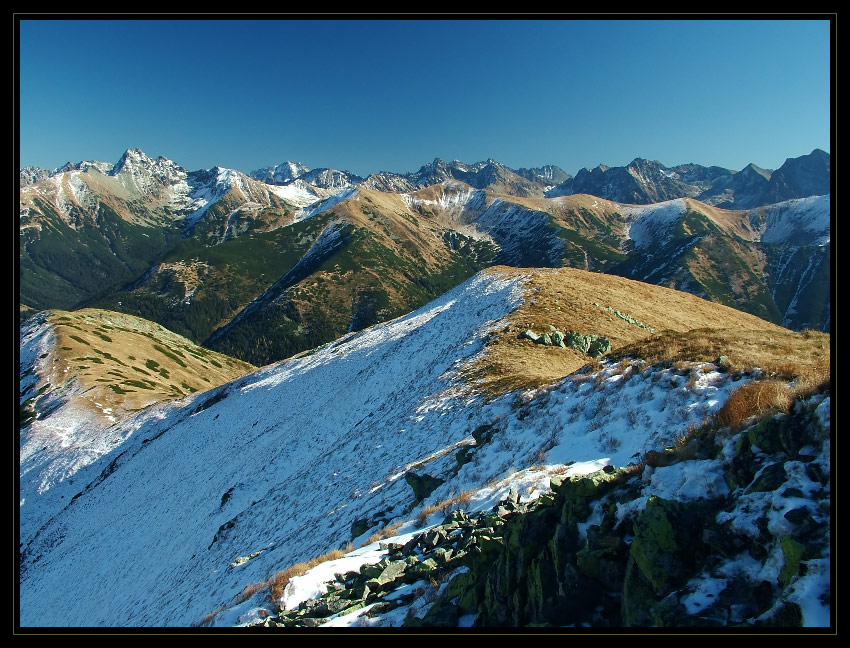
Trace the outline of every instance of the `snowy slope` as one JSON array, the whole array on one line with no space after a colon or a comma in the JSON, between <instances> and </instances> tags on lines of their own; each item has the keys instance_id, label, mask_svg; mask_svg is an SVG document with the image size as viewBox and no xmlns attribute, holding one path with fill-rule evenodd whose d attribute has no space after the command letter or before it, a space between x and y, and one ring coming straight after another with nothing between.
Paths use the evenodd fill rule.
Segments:
<instances>
[{"instance_id":1,"label":"snowy slope","mask_svg":"<svg viewBox=\"0 0 850 648\"><path fill-rule=\"evenodd\" d=\"M597 375L573 376L548 389L506 394L488 403L464 389L457 370L481 350L485 338L521 301L521 281L484 272L411 315L345 337L302 358L276 364L179 405L148 408L144 418L117 424L114 434L127 439L121 446L76 474L80 494L22 550L21 624L61 626L122 625L176 626L192 624L233 599L247 583L261 581L283 567L347 544L355 520L413 520L423 505L471 488L483 489L472 504L485 508L507 493L509 474L529 498L548 484L548 471L535 468L545 448L546 465L557 466L573 460L573 472L591 471L609 463L621 465L669 440L719 407L736 384L709 364L693 368L690 378L671 369L640 373L628 363L604 367ZM447 481L416 507L404 475L410 471L440 476ZM474 460L458 470L454 454L462 446L475 444L471 432L484 424L498 431L493 441L476 449Z\"/></svg>"},{"instance_id":2,"label":"snowy slope","mask_svg":"<svg viewBox=\"0 0 850 648\"><path fill-rule=\"evenodd\" d=\"M831 206L830 195L789 200L763 208L764 221L761 242L791 245L824 245L830 242L830 224Z\"/></svg>"},{"instance_id":3,"label":"snowy slope","mask_svg":"<svg viewBox=\"0 0 850 648\"><path fill-rule=\"evenodd\" d=\"M647 205L619 205L618 210L627 218L627 235L634 241L636 249L643 249L662 245L669 240L668 232L673 223L677 221L686 210L686 205L684 199L675 199L668 201Z\"/></svg>"},{"instance_id":4,"label":"snowy slope","mask_svg":"<svg viewBox=\"0 0 850 648\"><path fill-rule=\"evenodd\" d=\"M358 191L356 187L348 187L340 190L324 200L317 202L315 201L296 212L295 217L295 221L301 221L328 210L337 204L356 195Z\"/></svg>"},{"instance_id":5,"label":"snowy slope","mask_svg":"<svg viewBox=\"0 0 850 648\"><path fill-rule=\"evenodd\" d=\"M704 522L724 526L753 541L768 539L764 556L755 558L756 551L745 550L735 555L720 555L709 561L670 596L680 601L684 622L710 626L725 617L733 624L760 625L788 604L799 607L801 627L829 627L831 620L829 598L831 569L829 554L807 560L807 566L772 605L763 601L757 609L750 600L754 584L761 588L780 579L786 563L784 540L800 534L798 513L806 511L829 529L822 487L809 466L830 474L830 442L825 440L818 451L810 445L805 449L806 461L785 462L785 483L773 490L737 491L729 504ZM464 559L459 567L445 567L435 580L399 578L380 590L378 597L368 593L364 606L356 606L359 591L343 586L338 575L359 571L362 566L424 557L421 544L404 559L395 552L416 537L428 547L426 532L437 525L411 531L408 523L405 531L323 563L290 580L279 601L269 602L267 589L218 612L208 623L217 626L248 625L292 625L304 604L319 603L311 619L326 627L402 627L409 616L423 618L455 575L470 571ZM627 525L647 511L650 498L700 505L709 500L722 501L732 495L724 476L736 459L747 430L725 437L718 456L679 460L669 465L645 466L626 496L622 493L594 501L588 521L576 524L581 541L591 542L590 528L603 523L605 507L613 505L615 522ZM513 489L507 500L524 492L522 503L532 502L546 485L539 481L529 485L525 470L502 481L500 490L486 487L475 492L465 510L472 520L481 512L488 512L477 532L489 533L486 527L503 506L487 507L495 501L503 502L507 485ZM811 408L821 435L828 436L831 403L829 396L815 395L797 409ZM340 596L353 595L346 608L336 614L315 600L333 590ZM432 559L449 548L464 546L469 527L451 529L442 548L429 553ZM471 626L480 614L473 611L457 618L457 627ZM563 475L588 474L588 464L573 464ZM287 611L289 624L277 612L278 605ZM450 519L462 522L466 516L451 514Z\"/></svg>"},{"instance_id":6,"label":"snowy slope","mask_svg":"<svg viewBox=\"0 0 850 648\"><path fill-rule=\"evenodd\" d=\"M296 180L288 185L273 185L269 184L268 190L280 198L298 207L305 207L323 198L308 184L300 180Z\"/></svg>"}]
</instances>

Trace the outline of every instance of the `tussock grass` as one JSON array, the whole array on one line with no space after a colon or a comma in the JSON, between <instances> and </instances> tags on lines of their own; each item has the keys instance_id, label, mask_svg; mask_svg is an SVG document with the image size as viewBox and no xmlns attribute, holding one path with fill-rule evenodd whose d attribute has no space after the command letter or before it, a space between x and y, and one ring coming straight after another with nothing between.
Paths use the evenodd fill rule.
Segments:
<instances>
[{"instance_id":1,"label":"tussock grass","mask_svg":"<svg viewBox=\"0 0 850 648\"><path fill-rule=\"evenodd\" d=\"M286 587L292 578L303 575L312 568L322 563L332 560L336 560L341 558L354 549L354 547L350 542L344 549L336 549L329 552L313 558L296 564L274 573L265 584L269 589L269 596L273 603L277 604L282 596Z\"/></svg>"},{"instance_id":2,"label":"tussock grass","mask_svg":"<svg viewBox=\"0 0 850 648\"><path fill-rule=\"evenodd\" d=\"M435 504L424 507L417 517L417 522L420 526L424 526L428 517L434 513L439 512L443 512L457 509L461 509L467 506L471 500L472 496L477 490L471 489Z\"/></svg>"},{"instance_id":3,"label":"tussock grass","mask_svg":"<svg viewBox=\"0 0 850 648\"><path fill-rule=\"evenodd\" d=\"M217 615L226 609L225 606L220 606L204 616L200 621L195 624L196 627L208 627L212 625L212 623Z\"/></svg>"},{"instance_id":4,"label":"tussock grass","mask_svg":"<svg viewBox=\"0 0 850 648\"><path fill-rule=\"evenodd\" d=\"M260 582L247 585L236 597L235 602L238 604L248 600L258 592L270 587L268 582Z\"/></svg>"},{"instance_id":5,"label":"tussock grass","mask_svg":"<svg viewBox=\"0 0 850 648\"><path fill-rule=\"evenodd\" d=\"M402 524L402 520L391 525L385 527L372 534L368 539L361 544L362 547L387 538L394 536Z\"/></svg>"},{"instance_id":6,"label":"tussock grass","mask_svg":"<svg viewBox=\"0 0 850 648\"><path fill-rule=\"evenodd\" d=\"M744 427L747 420L753 417L761 417L776 413L787 413L793 401L791 390L785 382L778 380L768 380L749 383L740 387L730 394L729 398L714 418L715 424L720 427L729 426L733 431L737 431Z\"/></svg>"},{"instance_id":7,"label":"tussock grass","mask_svg":"<svg viewBox=\"0 0 850 648\"><path fill-rule=\"evenodd\" d=\"M802 342L815 351L825 342L828 357L828 335L809 331L810 339L805 339L806 333L795 333L749 314L681 292L616 276L568 268L528 270L499 266L487 270L500 275L527 277L524 284L525 301L489 341L482 356L465 370L468 385L489 398L510 390L536 388L556 381L588 365L598 368L598 362L575 350L546 347L518 337L527 327L541 334L551 324L563 331L571 330L608 337L611 343L611 356L618 360L628 357L650 361L712 361L719 355L727 355L742 368L757 366L764 353L772 353L778 365L785 348L794 350ZM618 317L599 306L608 306L630 314L659 333L653 334ZM718 337L717 331L729 331Z\"/></svg>"}]
</instances>

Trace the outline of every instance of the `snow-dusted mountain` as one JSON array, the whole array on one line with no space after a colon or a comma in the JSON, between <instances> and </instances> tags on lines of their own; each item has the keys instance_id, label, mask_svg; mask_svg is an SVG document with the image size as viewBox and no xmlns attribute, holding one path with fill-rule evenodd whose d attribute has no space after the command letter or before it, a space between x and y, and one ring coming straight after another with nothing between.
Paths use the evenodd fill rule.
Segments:
<instances>
[{"instance_id":1,"label":"snow-dusted mountain","mask_svg":"<svg viewBox=\"0 0 850 648\"><path fill-rule=\"evenodd\" d=\"M829 326L829 234L829 199L810 197L744 210L719 209L731 198L756 205L775 174L751 165L737 173L715 167L684 165L670 169L642 159L625 169L599 169L569 181L581 184L595 174L632 188L632 203L671 195L671 199L640 206L582 193L544 198L547 183L560 175L556 166L528 169L520 174L491 159L473 164L436 159L412 174L371 174L366 180L332 169L307 170L303 165L288 162L265 170L278 184L268 184L225 167L189 172L170 160L130 149L112 169L91 161L22 188L20 213L22 296L24 308L72 308L86 304L148 316L201 344L272 286L287 286L269 301L278 311L258 331L256 322L220 350L263 364L332 339L343 332L410 311L492 262L523 266L568 266L613 273L686 290L796 328ZM350 226L341 246L307 264L298 261L330 222L341 219ZM829 158L814 152L809 162L789 160L781 176L792 177L799 166L815 178L817 163ZM279 335L258 345L253 342L273 320ZM191 275L200 285L192 301L186 301L184 279ZM707 196L709 203L680 195ZM298 265L298 281L289 272Z\"/></svg>"},{"instance_id":2,"label":"snow-dusted mountain","mask_svg":"<svg viewBox=\"0 0 850 648\"><path fill-rule=\"evenodd\" d=\"M625 167L608 167L601 164L592 170L584 169L546 192L546 196L551 197L585 193L621 203L642 204L661 202L677 198L693 197L705 203L728 209L746 209L781 202L789 199L828 194L830 190L830 155L816 148L811 154L789 159L775 172L750 164L738 172L718 167L705 167L695 164L680 165L669 169L659 162L637 158Z\"/></svg>"},{"instance_id":3,"label":"snow-dusted mountain","mask_svg":"<svg viewBox=\"0 0 850 648\"><path fill-rule=\"evenodd\" d=\"M305 165L298 162L286 161L280 164L265 167L251 172L249 175L253 178L269 184L282 185L287 184L295 180L311 169Z\"/></svg>"},{"instance_id":4,"label":"snow-dusted mountain","mask_svg":"<svg viewBox=\"0 0 850 648\"><path fill-rule=\"evenodd\" d=\"M187 626L207 622L237 624L261 618L260 600L242 593L287 567L352 542L362 544L372 531L391 526L406 534L439 522L439 504L466 492L467 510L484 511L515 489L525 503L537 498L557 479L590 474L604 466L625 467L664 447L720 409L736 388L758 378L758 371L729 371L726 361L653 364L636 356L574 373L588 358L574 349L537 345L516 336L533 316L539 327L583 322L618 347L632 340L651 340L648 326L683 331L717 325L735 330L720 349L736 358L739 339L771 335L798 346L803 336L695 297L618 278L571 270L518 271L502 268L482 273L414 313L344 337L303 357L272 365L227 384L171 404L156 405L118 422L107 434L118 443L100 458L65 473L65 507L32 525L39 530L21 546L20 617L21 626ZM642 511L652 512L651 495L696 504L740 497L752 476L735 488L722 477L738 446L728 441L725 460L646 471L636 499L624 504L616 519L641 537ZM766 609L791 601L806 583L819 598L829 579L806 580L787 570L781 576L791 589L775 582L798 517L789 516L757 541L769 553L753 559L763 567L736 573L735 587L751 590L769 578ZM821 479L829 474L828 455L799 447L785 470L799 473L777 506L810 509L818 535L794 541L817 543L828 526L814 500ZM517 352L531 367L564 362L563 378L488 392L508 375L487 376L488 365L506 367ZM582 523L577 542L591 541L593 526L602 523L602 510L575 511ZM314 588L303 589L286 589L286 605L297 606ZM828 553L809 558L812 575L829 569ZM748 527L726 528L730 544L749 537ZM22 481L21 506L24 511L38 494ZM752 497L747 519L756 525L763 500ZM829 399L820 396L819 422L829 427ZM805 477L802 455L811 456L820 471ZM828 347L803 360L815 364L829 356ZM734 577L715 571L710 578L717 587ZM812 613L802 622L821 626L825 615ZM709 578L693 572L692 592ZM370 546L374 563L383 554L377 545ZM766 473L773 460L756 459ZM492 529L477 533L488 538L499 534Z\"/></svg>"}]
</instances>

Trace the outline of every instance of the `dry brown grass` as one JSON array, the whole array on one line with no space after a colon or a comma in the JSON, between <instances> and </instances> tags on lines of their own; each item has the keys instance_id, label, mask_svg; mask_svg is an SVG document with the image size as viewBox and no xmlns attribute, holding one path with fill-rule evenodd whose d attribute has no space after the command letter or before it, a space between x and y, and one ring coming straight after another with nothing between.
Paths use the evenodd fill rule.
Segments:
<instances>
[{"instance_id":1,"label":"dry brown grass","mask_svg":"<svg viewBox=\"0 0 850 648\"><path fill-rule=\"evenodd\" d=\"M283 595L286 587L292 578L303 575L312 568L322 563L332 560L336 560L341 558L354 549L354 547L350 542L344 549L336 549L329 552L286 568L275 573L270 577L266 583L269 589L269 595L273 603L277 603Z\"/></svg>"},{"instance_id":2,"label":"dry brown grass","mask_svg":"<svg viewBox=\"0 0 850 648\"><path fill-rule=\"evenodd\" d=\"M701 350L708 360L714 360L738 337L786 339L802 336L743 312L685 293L620 277L570 268L529 270L500 266L486 270L500 275L528 277L524 287L525 299L523 305L508 317L508 322L488 344L484 356L465 370L468 383L487 396L494 396L512 389L538 387L558 380L595 361L575 350L546 347L518 337L527 327L541 334L551 324L563 331L570 330L606 336L611 342L612 354L622 359L627 349L632 357L691 361L692 350ZM606 305L624 312L661 333L653 334L620 318L606 309ZM717 340L714 332L719 329L731 332ZM774 351L778 361L782 354L777 347ZM747 356L740 359L745 364Z\"/></svg>"},{"instance_id":3,"label":"dry brown grass","mask_svg":"<svg viewBox=\"0 0 850 648\"><path fill-rule=\"evenodd\" d=\"M797 378L813 383L829 375L830 351L830 336L825 333L809 331L797 332L778 328L774 329L703 329L681 332L667 331L660 335L655 335L617 350L615 357L627 356L645 360L649 364L668 363L674 366L686 366L681 362L714 362L720 356L727 356L726 368L733 371L759 368L769 376L781 377L789 380Z\"/></svg>"},{"instance_id":4,"label":"dry brown grass","mask_svg":"<svg viewBox=\"0 0 850 648\"><path fill-rule=\"evenodd\" d=\"M83 309L75 312L49 311L47 318L56 339L51 359L51 375L42 377L57 385L71 377L78 381L84 394L78 397L79 403L102 416L102 408L111 408L113 415L142 408L152 403L176 399L193 391L204 391L233 380L254 369L253 365L203 348L153 322L122 313L96 309Z\"/></svg>"},{"instance_id":5,"label":"dry brown grass","mask_svg":"<svg viewBox=\"0 0 850 648\"><path fill-rule=\"evenodd\" d=\"M374 533L365 541L360 546L365 546L386 538L394 536L402 524L402 520L393 524L383 528Z\"/></svg>"},{"instance_id":6,"label":"dry brown grass","mask_svg":"<svg viewBox=\"0 0 850 648\"><path fill-rule=\"evenodd\" d=\"M236 596L235 601L237 604L248 600L258 592L266 589L270 586L268 582L259 582L257 583L249 584Z\"/></svg>"},{"instance_id":7,"label":"dry brown grass","mask_svg":"<svg viewBox=\"0 0 850 648\"><path fill-rule=\"evenodd\" d=\"M195 624L196 627L209 627L212 623L217 615L226 609L223 605L217 608L211 612L205 615L200 621Z\"/></svg>"},{"instance_id":8,"label":"dry brown grass","mask_svg":"<svg viewBox=\"0 0 850 648\"><path fill-rule=\"evenodd\" d=\"M437 512L461 509L467 506L471 500L472 496L476 491L476 489L470 489L438 503L424 507L417 517L417 521L420 526L424 526L427 519L430 515Z\"/></svg>"},{"instance_id":9,"label":"dry brown grass","mask_svg":"<svg viewBox=\"0 0 850 648\"><path fill-rule=\"evenodd\" d=\"M759 418L778 413L787 413L796 399L809 396L829 387L830 380L829 363L820 362L813 366L801 366L794 364L786 365L782 379L773 378L747 383L732 392L726 402L713 418L714 425L721 427L729 427L735 432L744 427L753 416ZM795 380L789 384L788 379Z\"/></svg>"}]
</instances>

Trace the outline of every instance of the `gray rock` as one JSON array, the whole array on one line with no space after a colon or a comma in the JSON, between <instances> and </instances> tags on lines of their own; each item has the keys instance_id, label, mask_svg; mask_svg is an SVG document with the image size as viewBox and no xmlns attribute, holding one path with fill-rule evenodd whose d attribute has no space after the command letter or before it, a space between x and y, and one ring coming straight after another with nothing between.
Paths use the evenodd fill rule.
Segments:
<instances>
[{"instance_id":1,"label":"gray rock","mask_svg":"<svg viewBox=\"0 0 850 648\"><path fill-rule=\"evenodd\" d=\"M611 347L610 341L605 337L598 337L591 342L586 353L593 358L597 358L609 352Z\"/></svg>"},{"instance_id":2,"label":"gray rock","mask_svg":"<svg viewBox=\"0 0 850 648\"><path fill-rule=\"evenodd\" d=\"M519 339L528 339L535 343L539 342L541 336L534 333L531 329L528 329L519 335Z\"/></svg>"}]
</instances>

